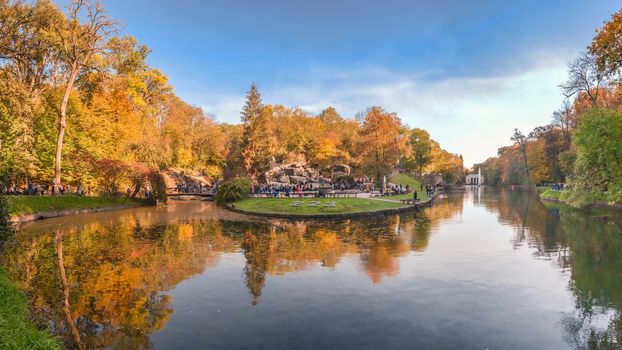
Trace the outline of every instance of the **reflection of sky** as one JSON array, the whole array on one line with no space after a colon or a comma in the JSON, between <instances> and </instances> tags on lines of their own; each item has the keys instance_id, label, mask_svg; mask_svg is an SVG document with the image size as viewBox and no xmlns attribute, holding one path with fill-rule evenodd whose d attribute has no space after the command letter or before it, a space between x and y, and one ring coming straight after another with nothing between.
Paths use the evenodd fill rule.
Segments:
<instances>
[{"instance_id":1,"label":"reflection of sky","mask_svg":"<svg viewBox=\"0 0 622 350\"><path fill-rule=\"evenodd\" d=\"M105 344L148 340L158 348L259 348L288 349L323 348L564 349L575 342L583 349L592 329L602 336L618 315L619 297L615 276L617 231L611 245L598 234L604 223L588 221L591 217L565 217L571 221L560 221L531 193L482 187L479 201L476 188L467 188L446 194L434 206L420 213L332 222L320 221L307 222L214 220L231 214L226 210L204 202L181 202L164 207L147 207L48 220L30 224L17 236L19 245L7 252L8 269L35 300L38 310L54 310L63 306L54 290L59 281L55 270L46 268L58 264L53 242L54 232L63 232L64 265L69 276L71 311L83 321L76 323L84 339ZM39 317L64 317L62 312L33 313ZM578 230L577 237L566 231L569 225ZM157 295L166 295L165 302L157 302ZM565 260L572 252L573 266ZM598 262L591 254L598 250ZM97 327L102 333L90 332Z\"/></svg>"},{"instance_id":2,"label":"reflection of sky","mask_svg":"<svg viewBox=\"0 0 622 350\"><path fill-rule=\"evenodd\" d=\"M515 237L515 226L499 224L497 213L481 205L474 205L471 200L465 200L461 215L459 209L446 219L434 219L427 246L420 252L409 251L392 259L398 273L385 274L380 281L374 281L363 258L364 252L344 255L334 268L322 267L320 262L309 263L304 269L282 274L268 274L257 305L250 305L251 296L241 280L240 270L245 264L244 254L223 254L218 264L199 275L181 283L171 293L175 311L164 330L152 334L151 339L156 345L165 347L254 348L407 348L481 349L488 348L521 349L567 349L559 323L561 314L574 311L573 294L567 290L570 276L560 271L550 260L534 259L533 250L526 246L515 247L512 243ZM413 227L406 224L400 228L400 239L411 240Z\"/></svg>"},{"instance_id":3,"label":"reflection of sky","mask_svg":"<svg viewBox=\"0 0 622 350\"><path fill-rule=\"evenodd\" d=\"M495 154L498 146L509 143L509 137L514 126L527 131L535 126L547 123L551 113L561 102L558 86L565 78L565 66L578 52L585 49L598 26L620 7L619 2L613 0L591 1L572 0L528 1L458 0L431 1L287 0L257 1L233 0L190 1L104 0L113 17L125 23L125 30L153 49L150 62L168 75L178 94L189 102L201 106L222 121L237 122L244 94L251 82L257 82L266 103L280 103L316 112L332 104L347 118L370 105L383 105L387 110L397 112L409 125L425 128L450 151L464 154L467 166Z\"/></svg>"}]
</instances>

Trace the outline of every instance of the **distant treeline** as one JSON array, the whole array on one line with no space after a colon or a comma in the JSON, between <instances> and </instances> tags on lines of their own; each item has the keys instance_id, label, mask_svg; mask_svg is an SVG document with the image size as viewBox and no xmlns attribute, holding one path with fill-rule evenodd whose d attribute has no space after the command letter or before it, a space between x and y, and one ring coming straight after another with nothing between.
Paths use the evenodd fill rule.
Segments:
<instances>
[{"instance_id":1,"label":"distant treeline","mask_svg":"<svg viewBox=\"0 0 622 350\"><path fill-rule=\"evenodd\" d=\"M599 29L590 46L569 65L568 80L559 86L566 98L559 109L553 112L551 124L538 127L526 135L516 129L512 137L513 145L500 148L497 156L475 165L475 169L480 168L487 184L537 184L565 182L572 193L571 200L577 203L586 203L595 199L604 199L615 201L622 200L622 91L620 71L622 66L622 11L618 11Z\"/></svg>"},{"instance_id":2,"label":"distant treeline","mask_svg":"<svg viewBox=\"0 0 622 350\"><path fill-rule=\"evenodd\" d=\"M318 115L280 105L263 105L257 88L252 85L242 112L242 125L218 123L202 110L183 101L173 93L165 75L159 70L148 65L146 59L151 50L131 36L117 36L118 24L108 17L101 4L87 1L72 1L64 11L48 0L31 2L0 0L0 179L5 187L12 184L24 187L28 182L53 186L80 184L103 192L137 187L156 171L172 168L198 171L215 180L244 174L259 182L270 162L306 161L319 168L338 163L351 164L356 174L370 175L379 179L400 165L409 172L440 172L451 182L460 180L463 173L461 156L444 151L424 130L407 128L397 116L378 107L369 108L352 119L342 118L334 108L328 107Z\"/></svg>"}]
</instances>

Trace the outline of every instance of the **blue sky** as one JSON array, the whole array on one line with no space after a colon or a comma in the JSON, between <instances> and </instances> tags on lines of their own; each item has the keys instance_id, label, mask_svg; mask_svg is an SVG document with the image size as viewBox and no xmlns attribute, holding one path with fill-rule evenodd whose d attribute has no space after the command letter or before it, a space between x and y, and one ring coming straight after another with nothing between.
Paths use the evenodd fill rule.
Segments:
<instances>
[{"instance_id":1,"label":"blue sky","mask_svg":"<svg viewBox=\"0 0 622 350\"><path fill-rule=\"evenodd\" d=\"M549 122L551 112L562 103L558 85L565 80L567 63L588 45L597 27L622 5L614 0L569 0L533 1L475 0L397 1L335 0L223 1L102 0L112 17L124 23L123 32L133 35L153 50L148 61L167 75L179 96L225 122L238 122L244 95L251 82L256 82L266 103L278 103L316 113L328 106L334 106L344 117L353 117L356 112L377 104L397 114L409 126L424 128L449 151L464 154L466 166L495 155L498 147L510 143L511 130L516 127L526 131Z\"/></svg>"}]
</instances>

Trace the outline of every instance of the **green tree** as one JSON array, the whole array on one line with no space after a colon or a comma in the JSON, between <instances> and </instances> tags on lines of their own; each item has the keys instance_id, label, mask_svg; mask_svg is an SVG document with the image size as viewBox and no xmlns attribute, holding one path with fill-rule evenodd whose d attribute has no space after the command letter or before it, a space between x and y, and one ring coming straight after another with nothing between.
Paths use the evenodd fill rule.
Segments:
<instances>
[{"instance_id":1,"label":"green tree","mask_svg":"<svg viewBox=\"0 0 622 350\"><path fill-rule=\"evenodd\" d=\"M242 138L242 150L243 164L246 171L252 180L256 181L261 174L266 170L270 158L268 132L266 122L267 116L261 101L261 96L255 84L252 84L247 94L246 101L241 114L244 127Z\"/></svg>"},{"instance_id":2,"label":"green tree","mask_svg":"<svg viewBox=\"0 0 622 350\"><path fill-rule=\"evenodd\" d=\"M31 178L40 170L37 165L36 141L37 135L37 116L42 110L42 95L50 88L49 79L57 73L53 63L59 55L54 44L53 27L64 18L62 14L50 1L25 2L21 1L0 1L0 172L3 177L16 181Z\"/></svg>"},{"instance_id":3,"label":"green tree","mask_svg":"<svg viewBox=\"0 0 622 350\"><path fill-rule=\"evenodd\" d=\"M411 154L412 162L418 174L422 175L425 167L432 161L432 153L433 145L428 132L422 129L416 128L411 131L408 140L408 144L411 149Z\"/></svg>"},{"instance_id":4,"label":"green tree","mask_svg":"<svg viewBox=\"0 0 622 350\"><path fill-rule=\"evenodd\" d=\"M609 110L594 109L583 115L580 125L576 130L574 140L577 150L576 166L574 179L578 187L586 191L609 191L614 200L619 199L622 188L622 114L618 112Z\"/></svg>"},{"instance_id":5,"label":"green tree","mask_svg":"<svg viewBox=\"0 0 622 350\"><path fill-rule=\"evenodd\" d=\"M60 56L59 62L62 71L64 90L62 100L59 107L58 132L56 145L54 187L56 192L61 184L61 164L63 143L67 121L67 108L70 96L77 78L79 74L89 67L92 58L103 51L107 36L116 29L116 24L105 13L102 6L99 2L94 4L84 0L73 1L68 9L67 20L56 26L58 36ZM81 18L85 18L85 22L81 23Z\"/></svg>"}]
</instances>

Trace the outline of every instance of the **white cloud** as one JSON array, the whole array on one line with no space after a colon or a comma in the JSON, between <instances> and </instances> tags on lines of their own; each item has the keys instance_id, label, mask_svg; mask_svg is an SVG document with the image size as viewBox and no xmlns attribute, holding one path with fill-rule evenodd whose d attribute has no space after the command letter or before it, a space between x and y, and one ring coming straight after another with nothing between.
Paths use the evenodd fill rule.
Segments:
<instances>
[{"instance_id":1,"label":"white cloud","mask_svg":"<svg viewBox=\"0 0 622 350\"><path fill-rule=\"evenodd\" d=\"M566 77L566 67L563 62L553 61L530 70L503 76L485 77L461 77L435 78L436 71L425 74L402 74L378 67L367 67L351 70L334 70L315 67L305 76L299 77L298 82L269 87L259 86L265 103L278 103L293 107L297 106L315 114L328 106L333 106L344 116L351 117L358 111L374 105L379 105L390 111L397 113L408 126L425 128L446 149L452 152L463 154L467 166L495 155L498 147L509 144L513 128L519 128L526 132L535 127L549 122L551 113L562 101L558 86ZM239 122L239 113L244 100L244 95L207 94L201 105L209 113L213 113L219 121Z\"/></svg>"}]
</instances>

